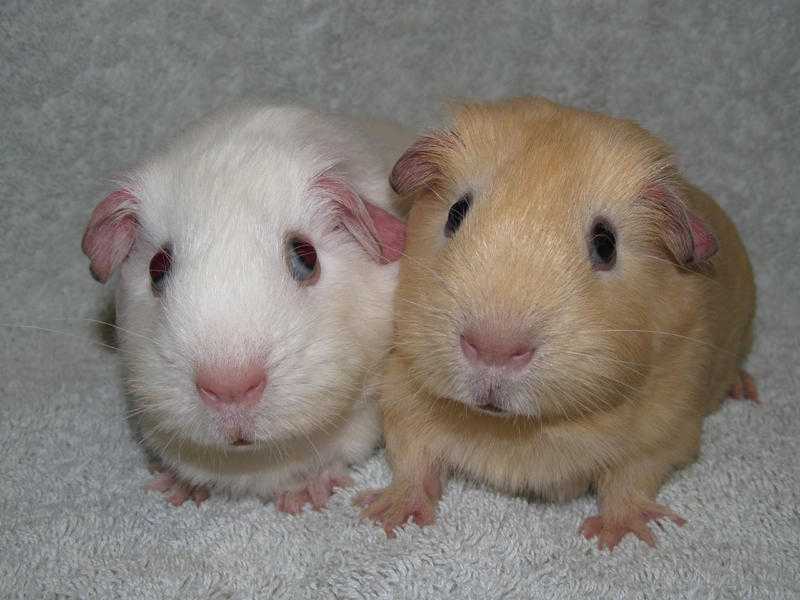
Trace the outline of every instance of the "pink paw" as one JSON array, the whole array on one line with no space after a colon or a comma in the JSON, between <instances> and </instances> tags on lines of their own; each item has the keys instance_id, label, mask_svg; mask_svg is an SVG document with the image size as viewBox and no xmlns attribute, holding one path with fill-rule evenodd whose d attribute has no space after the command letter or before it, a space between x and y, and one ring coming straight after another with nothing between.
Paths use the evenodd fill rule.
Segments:
<instances>
[{"instance_id":1,"label":"pink paw","mask_svg":"<svg viewBox=\"0 0 800 600\"><path fill-rule=\"evenodd\" d=\"M396 537L395 530L403 526L410 520L421 527L431 525L435 522L436 509L442 493L441 481L437 475L430 475L419 485L410 485L394 482L389 487L382 489L372 489L359 493L354 499L354 504L362 507L361 517L381 524L388 538Z\"/></svg>"},{"instance_id":2,"label":"pink paw","mask_svg":"<svg viewBox=\"0 0 800 600\"><path fill-rule=\"evenodd\" d=\"M654 535L646 523L653 521L660 525L659 519L667 518L679 526L683 526L687 521L667 507L653 502L643 503L638 511L632 512L622 519L612 519L599 515L586 518L581 525L580 531L586 539L598 538L598 548L612 550L628 533L632 533L641 540L653 548L656 542Z\"/></svg>"},{"instance_id":3,"label":"pink paw","mask_svg":"<svg viewBox=\"0 0 800 600\"><path fill-rule=\"evenodd\" d=\"M210 496L208 490L202 486L192 486L177 479L176 475L172 472L164 469L159 465L151 465L150 470L157 476L144 488L148 491L154 491L161 492L173 506L181 506L186 500L192 499L198 507Z\"/></svg>"},{"instance_id":4,"label":"pink paw","mask_svg":"<svg viewBox=\"0 0 800 600\"><path fill-rule=\"evenodd\" d=\"M310 504L315 511L325 508L330 497L334 492L336 488L350 487L354 483L348 475L338 471L326 470L307 482L304 488L298 490L278 493L276 497L276 507L278 511L290 514L298 514L302 512L306 504Z\"/></svg>"},{"instance_id":5,"label":"pink paw","mask_svg":"<svg viewBox=\"0 0 800 600\"><path fill-rule=\"evenodd\" d=\"M754 379L744 370L740 368L738 375L737 381L733 383L728 392L728 396L733 399L743 399L758 403L759 399L758 391Z\"/></svg>"}]
</instances>

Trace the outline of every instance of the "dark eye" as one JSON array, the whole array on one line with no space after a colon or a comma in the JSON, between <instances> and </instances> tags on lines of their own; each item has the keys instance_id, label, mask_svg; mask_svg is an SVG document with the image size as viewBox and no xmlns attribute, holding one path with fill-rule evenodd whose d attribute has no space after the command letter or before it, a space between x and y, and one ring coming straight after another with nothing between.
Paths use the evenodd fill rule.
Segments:
<instances>
[{"instance_id":1,"label":"dark eye","mask_svg":"<svg viewBox=\"0 0 800 600\"><path fill-rule=\"evenodd\" d=\"M311 285L317 281L319 274L319 264L317 254L313 245L304 239L297 237L290 237L287 243L287 259L289 271L292 277L299 283L306 285Z\"/></svg>"},{"instance_id":2,"label":"dark eye","mask_svg":"<svg viewBox=\"0 0 800 600\"><path fill-rule=\"evenodd\" d=\"M149 264L149 271L151 282L151 287L154 294L159 294L163 288L165 277L169 271L172 263L172 254L171 247L167 245L157 252L152 258Z\"/></svg>"},{"instance_id":3,"label":"dark eye","mask_svg":"<svg viewBox=\"0 0 800 600\"><path fill-rule=\"evenodd\" d=\"M595 270L610 270L614 266L616 258L616 239L614 230L610 224L603 220L598 220L593 226L589 243L589 247L590 259Z\"/></svg>"},{"instance_id":4,"label":"dark eye","mask_svg":"<svg viewBox=\"0 0 800 600\"><path fill-rule=\"evenodd\" d=\"M445 233L446 237L451 237L457 230L460 226L470 207L472 202L472 194L468 192L462 195L450 208L445 226Z\"/></svg>"}]
</instances>

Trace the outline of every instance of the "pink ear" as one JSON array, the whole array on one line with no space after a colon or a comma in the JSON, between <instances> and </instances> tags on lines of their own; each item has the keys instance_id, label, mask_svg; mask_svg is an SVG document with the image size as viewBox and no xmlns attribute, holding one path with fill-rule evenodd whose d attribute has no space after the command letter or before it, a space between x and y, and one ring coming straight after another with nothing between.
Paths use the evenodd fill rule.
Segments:
<instances>
[{"instance_id":1,"label":"pink ear","mask_svg":"<svg viewBox=\"0 0 800 600\"><path fill-rule=\"evenodd\" d=\"M90 258L90 270L94 278L101 283L105 283L117 267L128 255L134 242L139 224L135 213L138 202L137 198L128 190L122 189L111 193L94 209L82 240L82 250Z\"/></svg>"},{"instance_id":2,"label":"pink ear","mask_svg":"<svg viewBox=\"0 0 800 600\"><path fill-rule=\"evenodd\" d=\"M435 180L442 177L444 173L442 164L448 152L454 150L460 143L459 139L454 132L437 131L421 137L407 149L394 166L389 179L392 189L399 194L404 195L415 192L425 186L431 185Z\"/></svg>"},{"instance_id":3,"label":"pink ear","mask_svg":"<svg viewBox=\"0 0 800 600\"><path fill-rule=\"evenodd\" d=\"M703 220L689 210L675 191L671 189L665 184L656 184L646 189L644 195L645 200L653 203L664 217L664 242L677 261L682 265L687 266L704 262L710 259L719 250L718 242L714 233Z\"/></svg>"},{"instance_id":4,"label":"pink ear","mask_svg":"<svg viewBox=\"0 0 800 600\"><path fill-rule=\"evenodd\" d=\"M405 247L406 231L406 226L403 221L380 207L369 202L365 202L366 209L372 219L381 247L381 262L386 263L390 263L399 260L403 253Z\"/></svg>"},{"instance_id":5,"label":"pink ear","mask_svg":"<svg viewBox=\"0 0 800 600\"><path fill-rule=\"evenodd\" d=\"M404 251L406 227L404 222L379 206L363 200L344 179L334 174L327 173L317 177L312 187L321 192L337 206L342 223L375 262L383 264L397 261Z\"/></svg>"}]
</instances>

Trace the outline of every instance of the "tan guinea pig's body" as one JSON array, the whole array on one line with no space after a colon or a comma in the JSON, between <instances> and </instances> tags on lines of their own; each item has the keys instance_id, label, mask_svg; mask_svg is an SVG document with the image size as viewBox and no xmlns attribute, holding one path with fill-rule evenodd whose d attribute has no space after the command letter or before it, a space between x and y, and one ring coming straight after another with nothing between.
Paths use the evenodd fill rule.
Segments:
<instances>
[{"instance_id":1,"label":"tan guinea pig's body","mask_svg":"<svg viewBox=\"0 0 800 600\"><path fill-rule=\"evenodd\" d=\"M394 346L381 396L387 450L393 470L393 482L386 490L365 492L358 499L366 516L381 521L388 533L411 517L421 524L431 523L446 474L454 470L507 491L533 493L555 500L571 499L592 487L598 491L600 514L585 521L582 533L612 548L628 531L653 544L647 521L665 517L682 524L680 517L654 500L669 471L690 462L698 454L702 417L716 408L729 390L755 398L753 382L738 369L750 345L755 289L747 256L733 224L710 197L680 179L662 142L631 122L567 108L539 99L520 99L493 104L466 106L458 112L453 130L422 138L405 153L393 170L392 187L414 199L397 297Z\"/></svg>"}]
</instances>

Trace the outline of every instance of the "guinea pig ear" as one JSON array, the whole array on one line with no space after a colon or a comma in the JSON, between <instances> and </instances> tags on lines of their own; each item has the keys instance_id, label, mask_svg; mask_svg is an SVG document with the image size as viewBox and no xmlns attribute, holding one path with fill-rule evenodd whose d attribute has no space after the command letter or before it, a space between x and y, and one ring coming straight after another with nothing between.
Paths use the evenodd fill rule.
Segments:
<instances>
[{"instance_id":1,"label":"guinea pig ear","mask_svg":"<svg viewBox=\"0 0 800 600\"><path fill-rule=\"evenodd\" d=\"M644 199L655 207L661 217L661 225L665 244L677 262L683 266L689 266L706 262L717 253L719 246L716 236L710 228L703 220L688 209L676 190L668 184L658 183L650 186L644 191Z\"/></svg>"},{"instance_id":2,"label":"guinea pig ear","mask_svg":"<svg viewBox=\"0 0 800 600\"><path fill-rule=\"evenodd\" d=\"M386 264L396 261L401 257L405 246L406 225L403 221L382 208L368 201L363 200L341 176L328 172L316 177L312 188L333 204L335 211L342 224L375 262Z\"/></svg>"},{"instance_id":3,"label":"guinea pig ear","mask_svg":"<svg viewBox=\"0 0 800 600\"><path fill-rule=\"evenodd\" d=\"M128 255L133 245L138 229L138 221L136 215L138 200L131 192L124 188L113 192L100 202L94 210L84 233L82 241L82 250L90 258L90 270L93 277L101 283L105 283L113 272Z\"/></svg>"},{"instance_id":4,"label":"guinea pig ear","mask_svg":"<svg viewBox=\"0 0 800 600\"><path fill-rule=\"evenodd\" d=\"M439 130L430 133L421 137L407 149L394 166L389 179L390 185L395 192L402 195L406 195L433 184L437 180L444 176L443 165L445 163L447 154L458 147L460 140L455 132Z\"/></svg>"}]
</instances>

